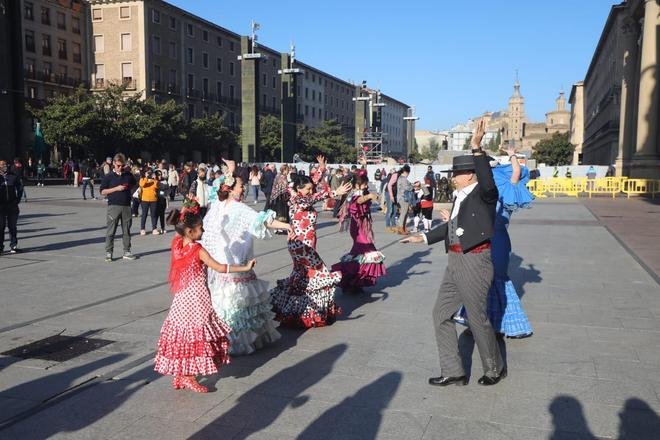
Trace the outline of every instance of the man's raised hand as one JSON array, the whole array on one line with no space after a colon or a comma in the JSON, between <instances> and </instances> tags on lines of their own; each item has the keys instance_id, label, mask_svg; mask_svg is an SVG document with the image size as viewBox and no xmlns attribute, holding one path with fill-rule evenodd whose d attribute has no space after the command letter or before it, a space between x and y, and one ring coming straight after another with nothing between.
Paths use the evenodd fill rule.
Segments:
<instances>
[{"instance_id":1,"label":"man's raised hand","mask_svg":"<svg viewBox=\"0 0 660 440\"><path fill-rule=\"evenodd\" d=\"M471 144L472 148L480 148L481 144L481 142L485 134L485 121L481 118L478 123L474 134L472 137Z\"/></svg>"}]
</instances>

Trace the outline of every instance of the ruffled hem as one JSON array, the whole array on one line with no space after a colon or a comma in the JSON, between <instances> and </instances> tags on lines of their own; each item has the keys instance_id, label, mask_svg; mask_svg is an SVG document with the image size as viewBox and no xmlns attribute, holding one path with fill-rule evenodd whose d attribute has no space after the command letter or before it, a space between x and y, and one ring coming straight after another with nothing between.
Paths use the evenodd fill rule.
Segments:
<instances>
[{"instance_id":1,"label":"ruffled hem","mask_svg":"<svg viewBox=\"0 0 660 440\"><path fill-rule=\"evenodd\" d=\"M382 264L385 260L385 255L378 251L373 251L365 253L356 255L349 254L345 254L340 260L341 264L342 263L356 262L360 264Z\"/></svg>"},{"instance_id":2,"label":"ruffled hem","mask_svg":"<svg viewBox=\"0 0 660 440\"><path fill-rule=\"evenodd\" d=\"M519 297L511 280L507 278L496 276L489 291L488 300L488 316L495 331L510 337L528 335L533 333L531 325L522 307Z\"/></svg>"},{"instance_id":3,"label":"ruffled hem","mask_svg":"<svg viewBox=\"0 0 660 440\"><path fill-rule=\"evenodd\" d=\"M277 286L270 291L271 302L273 305L273 310L276 314L276 319L281 322L281 326L303 328L319 327L330 325L336 321L337 316L341 314L341 309L336 306L334 298L335 294L335 283L316 290L310 290L299 295L294 295L290 294L290 284L288 279L277 280Z\"/></svg>"},{"instance_id":4,"label":"ruffled hem","mask_svg":"<svg viewBox=\"0 0 660 440\"><path fill-rule=\"evenodd\" d=\"M233 332L229 335L230 345L229 353L233 356L248 355L276 341L282 337L275 327L275 322L279 326L279 322L271 320L272 321L265 322L263 326L259 328L249 329Z\"/></svg>"},{"instance_id":5,"label":"ruffled hem","mask_svg":"<svg viewBox=\"0 0 660 440\"><path fill-rule=\"evenodd\" d=\"M228 310L222 310L216 311L223 321L232 329L232 333L244 330L248 330L262 327L267 323L273 321L274 313L272 310L272 305L268 302L264 302L264 303L244 308Z\"/></svg>"},{"instance_id":6,"label":"ruffled hem","mask_svg":"<svg viewBox=\"0 0 660 440\"><path fill-rule=\"evenodd\" d=\"M246 277L230 279L224 274L216 274L209 279L209 287L212 303L214 308L218 313L229 310L236 310L257 305L268 302L268 282L257 279L253 272ZM230 276L235 274L229 274Z\"/></svg>"},{"instance_id":7,"label":"ruffled hem","mask_svg":"<svg viewBox=\"0 0 660 440\"><path fill-rule=\"evenodd\" d=\"M360 264L356 261L349 261L347 262L338 263L332 266L332 270L338 270L342 272L342 280L340 284L342 288L359 287L367 287L375 285L378 278L386 275L386 269L383 263L375 264Z\"/></svg>"},{"instance_id":8,"label":"ruffled hem","mask_svg":"<svg viewBox=\"0 0 660 440\"><path fill-rule=\"evenodd\" d=\"M512 168L511 165L501 165L493 168L493 175L499 194L499 200L508 210L513 211L522 208L529 208L531 203L535 198L527 188L526 185L529 180L529 173L526 167L522 167L521 172L521 176L519 182L515 184L511 183Z\"/></svg>"},{"instance_id":9,"label":"ruffled hem","mask_svg":"<svg viewBox=\"0 0 660 440\"><path fill-rule=\"evenodd\" d=\"M220 366L230 363L230 357L224 352L212 357L195 357L179 359L174 359L158 354L155 359L155 371L165 375L183 376L209 375L218 373Z\"/></svg>"}]
</instances>

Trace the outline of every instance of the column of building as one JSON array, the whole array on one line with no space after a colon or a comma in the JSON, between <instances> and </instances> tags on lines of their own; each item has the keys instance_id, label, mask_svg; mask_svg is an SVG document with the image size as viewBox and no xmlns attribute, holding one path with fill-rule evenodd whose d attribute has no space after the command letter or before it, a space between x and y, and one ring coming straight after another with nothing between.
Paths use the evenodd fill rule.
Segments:
<instances>
[{"instance_id":1,"label":"column of building","mask_svg":"<svg viewBox=\"0 0 660 440\"><path fill-rule=\"evenodd\" d=\"M259 66L261 59L261 54L252 52L252 40L244 35L241 39L241 56L238 57L241 62L241 103L242 107L241 120L241 155L234 155L241 158L242 162L253 162L259 159L259 79Z\"/></svg>"},{"instance_id":2,"label":"column of building","mask_svg":"<svg viewBox=\"0 0 660 440\"><path fill-rule=\"evenodd\" d=\"M629 162L634 152L637 126L636 121L638 90L636 86L638 82L638 43L639 31L637 21L631 16L627 16L622 21L623 25L621 29L623 50L623 77L621 87L621 102L618 151L615 166L617 176L630 176Z\"/></svg>"}]
</instances>

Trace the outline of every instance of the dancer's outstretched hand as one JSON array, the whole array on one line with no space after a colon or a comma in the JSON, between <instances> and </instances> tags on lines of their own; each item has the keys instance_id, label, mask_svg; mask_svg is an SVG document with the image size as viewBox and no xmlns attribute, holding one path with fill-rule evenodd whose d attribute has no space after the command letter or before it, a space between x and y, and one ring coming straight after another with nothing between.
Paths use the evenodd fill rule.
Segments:
<instances>
[{"instance_id":1,"label":"dancer's outstretched hand","mask_svg":"<svg viewBox=\"0 0 660 440\"><path fill-rule=\"evenodd\" d=\"M232 160L221 158L221 159L227 166L227 174L229 174L233 173L236 169L236 162L233 160Z\"/></svg>"},{"instance_id":2,"label":"dancer's outstretched hand","mask_svg":"<svg viewBox=\"0 0 660 440\"><path fill-rule=\"evenodd\" d=\"M327 168L325 166L327 162L326 157L322 155L318 155L316 158L320 168L323 169Z\"/></svg>"},{"instance_id":3,"label":"dancer's outstretched hand","mask_svg":"<svg viewBox=\"0 0 660 440\"><path fill-rule=\"evenodd\" d=\"M406 244L409 243L424 243L425 241L423 235L419 234L415 234L417 235L412 235L400 240L400 243Z\"/></svg>"},{"instance_id":4,"label":"dancer's outstretched hand","mask_svg":"<svg viewBox=\"0 0 660 440\"><path fill-rule=\"evenodd\" d=\"M352 184L350 182L346 182L348 183L345 183L335 190L336 194L342 196L348 193L352 188Z\"/></svg>"},{"instance_id":5,"label":"dancer's outstretched hand","mask_svg":"<svg viewBox=\"0 0 660 440\"><path fill-rule=\"evenodd\" d=\"M253 269L256 264L256 259L253 259L249 261L248 262L246 265L248 269L249 270Z\"/></svg>"}]
</instances>

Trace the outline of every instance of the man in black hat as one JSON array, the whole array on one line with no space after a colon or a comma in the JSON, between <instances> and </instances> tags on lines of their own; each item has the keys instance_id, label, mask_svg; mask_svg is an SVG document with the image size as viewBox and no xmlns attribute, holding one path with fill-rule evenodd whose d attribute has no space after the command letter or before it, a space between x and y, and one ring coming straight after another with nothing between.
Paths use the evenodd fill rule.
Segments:
<instances>
[{"instance_id":1,"label":"man in black hat","mask_svg":"<svg viewBox=\"0 0 660 440\"><path fill-rule=\"evenodd\" d=\"M443 386L451 384L466 385L468 381L459 352L456 331L452 316L463 303L470 318L470 325L483 365L484 375L477 382L482 385L495 385L507 374L494 331L487 317L487 298L494 272L491 260L491 246L490 239L494 233L495 209L498 195L488 158L479 147L485 131L485 123L481 120L472 139L472 155L455 157L453 161L452 179L456 188L456 198L448 221L433 229L429 233L412 236L401 240L402 243L426 243L431 244L444 240L445 248L449 255L448 263L433 312L433 317L442 375L428 379L430 385Z\"/></svg>"}]
</instances>

